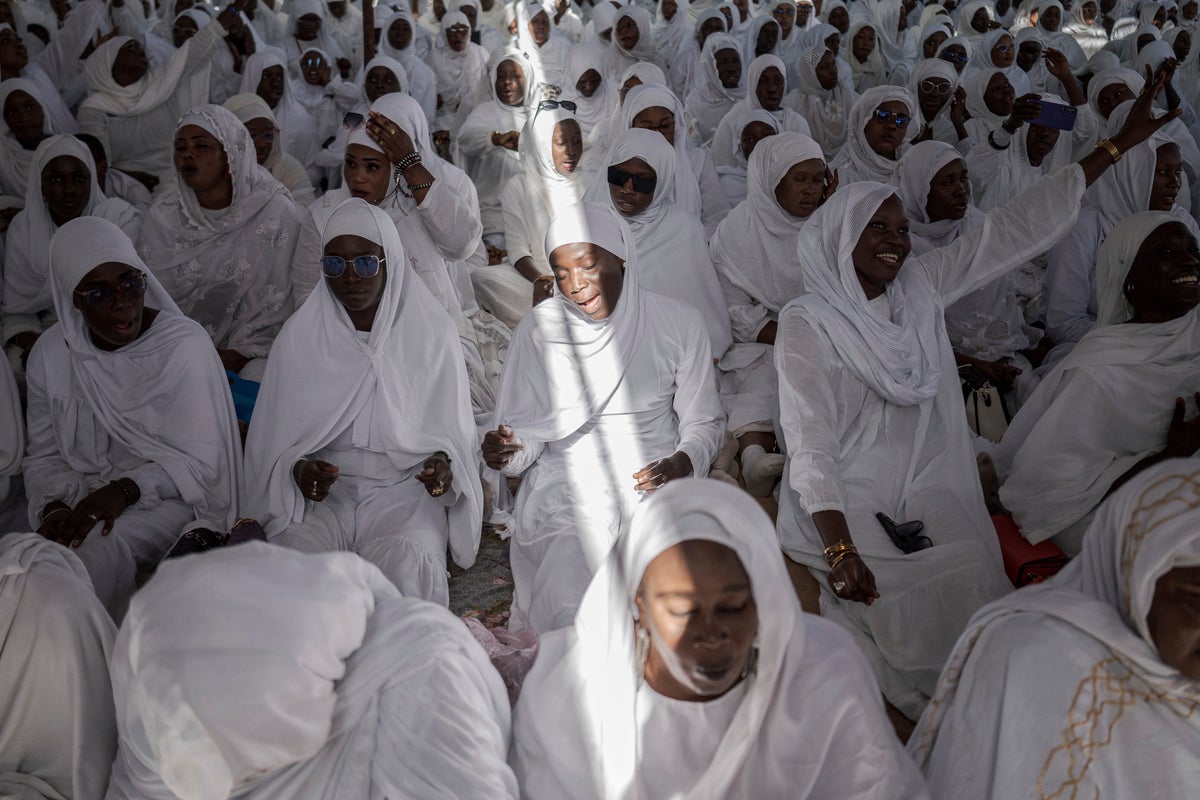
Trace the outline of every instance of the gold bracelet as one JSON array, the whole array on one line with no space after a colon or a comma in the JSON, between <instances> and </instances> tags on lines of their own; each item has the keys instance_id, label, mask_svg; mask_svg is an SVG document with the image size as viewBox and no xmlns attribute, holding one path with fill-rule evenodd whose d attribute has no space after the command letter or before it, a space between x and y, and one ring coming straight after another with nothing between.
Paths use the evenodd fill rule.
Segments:
<instances>
[{"instance_id":1,"label":"gold bracelet","mask_svg":"<svg viewBox=\"0 0 1200 800\"><path fill-rule=\"evenodd\" d=\"M834 564L847 554L857 554L857 550L853 542L839 541L825 548L824 553L824 558L827 563L832 568Z\"/></svg>"},{"instance_id":2,"label":"gold bracelet","mask_svg":"<svg viewBox=\"0 0 1200 800\"><path fill-rule=\"evenodd\" d=\"M1106 138L1097 143L1094 149L1098 151L1103 150L1110 156L1113 164L1119 162L1123 155L1119 148L1109 139Z\"/></svg>"},{"instance_id":3,"label":"gold bracelet","mask_svg":"<svg viewBox=\"0 0 1200 800\"><path fill-rule=\"evenodd\" d=\"M831 572L841 563L850 557L859 557L858 551L843 551L829 563L829 568Z\"/></svg>"}]
</instances>

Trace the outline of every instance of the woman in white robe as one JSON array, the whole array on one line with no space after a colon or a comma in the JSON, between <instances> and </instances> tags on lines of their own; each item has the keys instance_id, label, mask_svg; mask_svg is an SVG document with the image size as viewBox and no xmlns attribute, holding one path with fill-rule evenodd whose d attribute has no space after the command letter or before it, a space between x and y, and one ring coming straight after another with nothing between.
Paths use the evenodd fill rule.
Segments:
<instances>
[{"instance_id":1,"label":"woman in white robe","mask_svg":"<svg viewBox=\"0 0 1200 800\"><path fill-rule=\"evenodd\" d=\"M565 74L567 70L567 62L572 45L566 38L555 35L550 19L550 9L536 2L522 0L517 6L518 23L517 36L517 45L533 67L537 96L551 96L550 92L560 93L565 87Z\"/></svg>"},{"instance_id":2,"label":"woman in white robe","mask_svg":"<svg viewBox=\"0 0 1200 800\"><path fill-rule=\"evenodd\" d=\"M85 569L75 555L33 533L13 533L0 538L0 700L0 795L17 800L103 800L116 748L116 725L107 665L117 629L96 598Z\"/></svg>"},{"instance_id":3,"label":"woman in white robe","mask_svg":"<svg viewBox=\"0 0 1200 800\"><path fill-rule=\"evenodd\" d=\"M1014 111L1001 126L994 129L967 154L966 161L973 178L973 193L976 204L985 213L1003 204L1037 182L1044 176L1054 173L1070 162L1072 157L1072 136L1067 132L1043 126L1027 125L1015 106ZM1067 102L1058 96L1042 94L1039 99L1063 105ZM1015 131L1005 126L1015 123Z\"/></svg>"},{"instance_id":4,"label":"woman in white robe","mask_svg":"<svg viewBox=\"0 0 1200 800\"><path fill-rule=\"evenodd\" d=\"M59 323L41 336L32 352L26 374L28 395L26 456L23 465L30 523L44 536L73 547L89 573L98 597L115 620L121 620L139 572L151 571L186 526L228 531L236 517L241 460L232 397L210 340L197 325L182 315L136 252L130 239L109 221L84 216L61 227L50 244L52 288Z\"/></svg>"},{"instance_id":5,"label":"woman in white robe","mask_svg":"<svg viewBox=\"0 0 1200 800\"><path fill-rule=\"evenodd\" d=\"M738 40L730 34L714 34L706 40L700 59L700 67L696 84L685 100L685 109L695 129L696 137L701 145L709 144L720 123L730 109L740 100L746 96L746 82ZM734 54L737 68L727 54L723 57L729 62L724 76L718 65L718 56L721 52ZM735 81L733 86L724 85L729 80Z\"/></svg>"},{"instance_id":6,"label":"woman in white robe","mask_svg":"<svg viewBox=\"0 0 1200 800\"><path fill-rule=\"evenodd\" d=\"M915 99L907 89L893 86L878 86L861 93L848 114L846 142L831 163L831 168L837 170L840 185L847 186L860 181L869 181L894 184L899 157L905 144L919 132L922 126L920 110ZM885 122L879 118L881 109L889 115ZM904 126L899 125L900 117L908 117Z\"/></svg>"},{"instance_id":7,"label":"woman in white robe","mask_svg":"<svg viewBox=\"0 0 1200 800\"><path fill-rule=\"evenodd\" d=\"M674 297L698 311L705 324L713 357L719 360L732 342L728 311L706 244L706 238L700 221L676 201L675 150L657 132L631 128L621 133L613 143L586 195L588 202L608 204L623 217L633 234L639 265L639 284L645 290ZM638 191L629 172L624 174L625 180L614 184L613 169L620 171L634 160L653 174L656 186L648 193Z\"/></svg>"},{"instance_id":8,"label":"woman in white robe","mask_svg":"<svg viewBox=\"0 0 1200 800\"><path fill-rule=\"evenodd\" d=\"M416 52L418 27L406 2L396 7L396 11L384 19L378 52L396 59L404 68L409 79L409 92L420 104L430 124L434 124L437 114L437 77L434 72ZM406 47L399 47L401 32L404 25L408 25L413 34Z\"/></svg>"},{"instance_id":9,"label":"woman in white robe","mask_svg":"<svg viewBox=\"0 0 1200 800\"><path fill-rule=\"evenodd\" d=\"M908 79L907 88L918 104L924 124L917 132L916 139L931 139L956 146L964 154L971 149L971 141L965 129L965 103L957 98L960 77L954 66L943 60L934 58L921 61L914 68Z\"/></svg>"},{"instance_id":10,"label":"woman in white robe","mask_svg":"<svg viewBox=\"0 0 1200 800\"><path fill-rule=\"evenodd\" d=\"M507 49L494 54L489 62L488 77L489 99L475 106L460 126L456 140L458 148L464 157L464 168L474 183L478 194L484 236L502 238L503 228L500 195L507 182L522 171L518 149L520 133L533 112L536 95L536 84L533 69L526 58L516 49Z\"/></svg>"},{"instance_id":11,"label":"woman in white robe","mask_svg":"<svg viewBox=\"0 0 1200 800\"><path fill-rule=\"evenodd\" d=\"M825 575L832 592L822 587L821 610L854 632L872 663L886 698L907 718L916 719L932 695L945 659L973 611L1012 589L1004 575L998 543L984 503L943 313L944 307L1042 251L1074 223L1081 195L1113 162L1100 150L1037 184L988 215L981 226L948 246L908 261L907 217L893 187L870 182L841 187L812 217L801 232L798 252L808 293L782 310L774 354L780 381L780 432L789 456L777 527L787 557ZM1163 122L1151 119L1150 104L1160 83L1150 88L1117 138L1126 148L1147 139ZM876 513L885 514L898 524L920 520L932 546L905 553L886 532Z\"/></svg>"},{"instance_id":12,"label":"woman in white robe","mask_svg":"<svg viewBox=\"0 0 1200 800\"><path fill-rule=\"evenodd\" d=\"M964 124L972 147L985 143L989 134L999 129L1012 112L1012 107L1016 97L1016 90L1003 69L994 68L979 71L969 76L963 83L966 96L966 109L969 117Z\"/></svg>"},{"instance_id":13,"label":"woman in white robe","mask_svg":"<svg viewBox=\"0 0 1200 800\"><path fill-rule=\"evenodd\" d=\"M303 166L313 161L320 150L321 141L317 137L317 127L307 110L295 96L295 91L286 60L278 50L270 49L250 56L243 69L242 82L239 88L240 93L253 93L263 98L271 109L281 133L283 151L297 160Z\"/></svg>"},{"instance_id":14,"label":"woman in white robe","mask_svg":"<svg viewBox=\"0 0 1200 800\"><path fill-rule=\"evenodd\" d=\"M566 75L561 99L576 103L574 115L581 128L585 143L589 140L594 131L609 124L612 117L619 116L620 105L617 93L617 81L606 74L604 53L592 43L576 45L570 50Z\"/></svg>"},{"instance_id":15,"label":"woman in white robe","mask_svg":"<svg viewBox=\"0 0 1200 800\"><path fill-rule=\"evenodd\" d=\"M0 306L0 338L14 357L23 365L37 337L55 321L49 264L49 242L61 224L82 216L102 217L116 224L135 240L141 227L137 211L125 201L105 196L96 179L96 171L89 149L72 135L54 135L43 141L36 150L30 167L37 180L29 181L25 196L25 207L12 220L6 238L3 277L3 302ZM55 194L53 202L45 196L43 188L49 188Z\"/></svg>"},{"instance_id":16,"label":"woman in white robe","mask_svg":"<svg viewBox=\"0 0 1200 800\"><path fill-rule=\"evenodd\" d=\"M73 134L78 132L78 126L72 117L67 125L61 126L46 112L47 106L40 87L26 78L11 78L0 83L0 132L0 194L23 197L26 192L29 167L38 146L43 139L53 134ZM10 118L19 125L19 130L15 130L9 122Z\"/></svg>"},{"instance_id":17,"label":"woman in white robe","mask_svg":"<svg viewBox=\"0 0 1200 800\"><path fill-rule=\"evenodd\" d=\"M665 54L657 48L653 38L652 21L649 13L646 9L636 5L629 5L619 9L614 20L612 39L613 45L610 56L609 76L619 75L635 63L648 60L662 68ZM624 33L627 29L636 31L636 35ZM623 37L625 41L633 40L627 47L623 42Z\"/></svg>"},{"instance_id":18,"label":"woman in white robe","mask_svg":"<svg viewBox=\"0 0 1200 800\"><path fill-rule=\"evenodd\" d=\"M444 609L397 592L376 567L351 554L302 555L260 542L170 561L136 599L113 648L112 676L120 744L108 794L109 800L165 800L207 798L331 800L352 797L517 799L518 786L505 760L511 716L502 680L461 622Z\"/></svg>"},{"instance_id":19,"label":"woman in white robe","mask_svg":"<svg viewBox=\"0 0 1200 800\"><path fill-rule=\"evenodd\" d=\"M734 209L747 197L748 157L759 140L780 133L778 121L768 112L761 110L742 111L734 127L735 137L733 141L734 161L732 166L718 167L717 171L723 191Z\"/></svg>"},{"instance_id":20,"label":"woman in white robe","mask_svg":"<svg viewBox=\"0 0 1200 800\"><path fill-rule=\"evenodd\" d=\"M657 0L652 28L652 35L657 47L667 55L666 61L669 68L686 37L693 33L693 25L690 0L670 0L671 16L667 17L666 0Z\"/></svg>"},{"instance_id":21,"label":"woman in white robe","mask_svg":"<svg viewBox=\"0 0 1200 800\"><path fill-rule=\"evenodd\" d=\"M802 612L779 557L770 521L755 502L737 489L714 481L690 479L669 485L647 501L587 589L573 626L543 636L537 661L526 679L515 713L511 763L529 800L654 797L723 798L928 798L923 782L890 730L869 668L849 637L828 621ZM719 658L728 674L713 678L683 670ZM648 594L658 584L692 592L669 602ZM708 566L702 578L678 573L702 557ZM682 624L666 616L681 607L688 615ZM674 565L673 582L658 577ZM680 699L679 685L688 687L688 699Z\"/></svg>"},{"instance_id":22,"label":"woman in white robe","mask_svg":"<svg viewBox=\"0 0 1200 800\"><path fill-rule=\"evenodd\" d=\"M328 23L328 8L324 0L292 0L288 9L288 33L281 43L292 77L299 79L301 75L300 59L307 50L313 48L321 49L336 61L346 59L346 55L337 43ZM305 20L306 17L315 17L317 21Z\"/></svg>"},{"instance_id":23,"label":"woman in white robe","mask_svg":"<svg viewBox=\"0 0 1200 800\"><path fill-rule=\"evenodd\" d=\"M854 90L860 93L872 88L887 84L887 66L883 60L878 43L876 26L871 20L859 19L852 22L848 36L846 60L850 66Z\"/></svg>"},{"instance_id":24,"label":"woman in white robe","mask_svg":"<svg viewBox=\"0 0 1200 800\"><path fill-rule=\"evenodd\" d=\"M1027 93L1030 87L1028 74L1016 64L1016 56L1017 48L1015 40L1010 32L1005 29L995 29L985 35L973 51L967 65L961 72L964 83L977 73L983 71L1002 70L1018 95Z\"/></svg>"},{"instance_id":25,"label":"woman in white robe","mask_svg":"<svg viewBox=\"0 0 1200 800\"><path fill-rule=\"evenodd\" d=\"M1191 643L1196 633L1193 606L1200 552L1196 489L1200 474L1200 462L1194 459L1168 461L1136 477L1103 504L1088 532L1082 554L1051 580L1022 590L978 612L952 654L936 696L908 746L938 800L965 797L1004 800L1033 797L1186 797L1200 781L1200 728L1196 715L1200 677Z\"/></svg>"},{"instance_id":26,"label":"woman in white robe","mask_svg":"<svg viewBox=\"0 0 1200 800\"><path fill-rule=\"evenodd\" d=\"M266 101L255 93L233 95L223 105L247 127L255 146L257 163L264 168L289 191L297 204L306 207L315 200L315 190L303 165L296 159L284 151L281 143L282 134L274 115Z\"/></svg>"},{"instance_id":27,"label":"woman in white robe","mask_svg":"<svg viewBox=\"0 0 1200 800\"><path fill-rule=\"evenodd\" d=\"M262 374L263 362L282 323L309 294L317 280L317 237L310 215L293 200L287 189L258 164L251 135L235 115L219 106L203 105L180 117L175 134L177 185L160 195L143 224L138 250L183 312L201 324L209 333L226 368L253 380ZM188 180L219 180L219 167L209 154L213 139L224 153L226 191L220 199L225 207L206 207ZM198 139L198 131L209 138Z\"/></svg>"},{"instance_id":28,"label":"woman in white robe","mask_svg":"<svg viewBox=\"0 0 1200 800\"><path fill-rule=\"evenodd\" d=\"M482 503L467 373L452 321L412 270L394 223L384 212L355 197L337 206L323 228L324 253L344 258L342 276L323 279L308 300L285 325L271 352L246 444L246 508L262 518L269 541L308 552L352 551L375 564L403 593L447 606L449 599L446 551L448 543L456 563L466 569L473 564L479 543ZM363 279L347 261L368 244L383 252L376 276ZM416 369L422 374L419 383L410 379Z\"/></svg>"},{"instance_id":29,"label":"woman in white robe","mask_svg":"<svg viewBox=\"0 0 1200 800\"><path fill-rule=\"evenodd\" d=\"M747 89L744 99L738 101L722 120L713 137L713 161L718 166L729 166L732 141L734 137L733 128L736 114L748 109L764 109L773 115L779 123L780 130L798 133L809 136L811 132L808 123L802 115L783 103L788 91L787 68L778 57L772 55L758 56L749 64L745 81Z\"/></svg>"},{"instance_id":30,"label":"woman in white robe","mask_svg":"<svg viewBox=\"0 0 1200 800\"><path fill-rule=\"evenodd\" d=\"M611 113L607 113L604 121L594 127L587 140L587 149L600 153L607 153L608 146L618 133L626 127L622 122L622 111L626 99L631 91L644 84L655 84L666 87L668 78L662 69L650 62L640 62L627 69L613 85ZM682 125L682 129L686 131L686 120Z\"/></svg>"},{"instance_id":31,"label":"woman in white robe","mask_svg":"<svg viewBox=\"0 0 1200 800\"><path fill-rule=\"evenodd\" d=\"M335 153L329 153L328 149L337 142L344 116L361 102L361 91L355 83L341 78L329 52L315 47L305 47L298 61L301 75L292 80L292 95L307 116L311 139L316 148L310 151L306 159L300 159L314 184L321 186L328 184L330 170L340 163Z\"/></svg>"},{"instance_id":32,"label":"woman in white robe","mask_svg":"<svg viewBox=\"0 0 1200 800\"><path fill-rule=\"evenodd\" d=\"M536 306L518 326L504 371L496 408L496 428L483 438L484 463L506 475L524 475L510 526L514 596L511 628L531 626L540 633L569 625L589 579L606 557L644 494L679 476L706 475L720 445L725 420L715 388L710 345L700 313L674 298L642 290L633 233L609 206L584 204L561 210L548 229L544 246L556 277L556 296ZM596 269L582 268L588 258Z\"/></svg>"},{"instance_id":33,"label":"woman in white robe","mask_svg":"<svg viewBox=\"0 0 1200 800\"><path fill-rule=\"evenodd\" d=\"M97 137L102 144L111 165L149 183L169 183L174 179L170 151L166 145L180 116L208 99L208 63L215 47L225 47L221 39L237 18L236 4L228 7L177 50L164 65L151 70L139 43L129 36L117 36L100 45L87 60L83 70L90 93L80 106L78 117L81 130Z\"/></svg>"},{"instance_id":34,"label":"woman in white robe","mask_svg":"<svg viewBox=\"0 0 1200 800\"><path fill-rule=\"evenodd\" d=\"M849 67L821 42L802 52L798 65L798 86L785 96L784 105L799 114L810 127L810 135L820 144L827 157L835 155L846 142L849 113L858 97L850 81L839 80L839 73Z\"/></svg>"},{"instance_id":35,"label":"woman in white robe","mask_svg":"<svg viewBox=\"0 0 1200 800\"><path fill-rule=\"evenodd\" d=\"M436 77L438 111L433 126L434 131L448 131L452 137L457 133L456 121L463 110L464 103L474 96L480 83L486 79L489 54L483 47L469 40L470 24L466 16L457 11L445 13L442 19L438 38L431 54L430 65ZM467 37L458 51L449 41L452 29L464 27L467 32ZM455 42L463 38L460 30Z\"/></svg>"},{"instance_id":36,"label":"woman in white robe","mask_svg":"<svg viewBox=\"0 0 1200 800\"><path fill-rule=\"evenodd\" d=\"M1001 498L1028 540L1035 543L1051 538L1068 553L1076 553L1097 506L1112 489L1141 469L1168 457L1191 457L1195 448L1177 434L1200 386L1200 328L1196 312L1200 262L1195 255L1196 235L1176 217L1165 212L1151 211L1131 215L1113 229L1101 249L1096 276L1098 309L1096 324L1042 382L1035 394L1013 421L997 454L997 466L1008 476L1001 488Z\"/></svg>"},{"instance_id":37,"label":"woman in white robe","mask_svg":"<svg viewBox=\"0 0 1200 800\"><path fill-rule=\"evenodd\" d=\"M1069 22L1062 26L1062 30L1073 38L1088 59L1103 49L1109 40L1108 33L1100 22L1099 3L1095 0L1084 0L1073 4L1070 13Z\"/></svg>"},{"instance_id":38,"label":"woman in white robe","mask_svg":"<svg viewBox=\"0 0 1200 800\"><path fill-rule=\"evenodd\" d=\"M1086 69L1088 57L1072 35L1062 30L1065 14L1062 3L1057 0L1042 0L1037 4L1038 18L1037 23L1033 28L1034 34L1044 48L1052 48L1064 54L1070 64L1072 73L1081 73Z\"/></svg>"},{"instance_id":39,"label":"woman in white robe","mask_svg":"<svg viewBox=\"0 0 1200 800\"><path fill-rule=\"evenodd\" d=\"M693 87L696 80L700 62L700 54L705 40L715 32L728 32L728 22L722 13L715 8L709 8L701 13L696 19L688 36L683 37L677 49L673 51L664 51L666 64L663 68L670 78L669 86L677 95L686 97Z\"/></svg>"}]
</instances>

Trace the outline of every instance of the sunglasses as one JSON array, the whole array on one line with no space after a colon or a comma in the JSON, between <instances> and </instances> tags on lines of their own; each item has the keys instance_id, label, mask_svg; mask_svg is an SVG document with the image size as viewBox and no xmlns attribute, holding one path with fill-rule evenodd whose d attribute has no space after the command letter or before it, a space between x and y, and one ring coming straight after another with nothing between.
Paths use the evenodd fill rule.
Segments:
<instances>
[{"instance_id":1,"label":"sunglasses","mask_svg":"<svg viewBox=\"0 0 1200 800\"><path fill-rule=\"evenodd\" d=\"M935 94L942 95L949 94L952 88L950 82L940 82L929 80L924 80L919 83L918 87L921 92L927 94Z\"/></svg>"},{"instance_id":2,"label":"sunglasses","mask_svg":"<svg viewBox=\"0 0 1200 800\"><path fill-rule=\"evenodd\" d=\"M615 186L622 187L631 181L635 192L646 194L653 194L657 184L657 176L639 176L625 171L616 166L609 166L607 174L608 183Z\"/></svg>"},{"instance_id":3,"label":"sunglasses","mask_svg":"<svg viewBox=\"0 0 1200 800\"><path fill-rule=\"evenodd\" d=\"M968 57L964 54L959 54L959 53L947 50L938 55L943 60L956 63L965 63L968 61Z\"/></svg>"},{"instance_id":4,"label":"sunglasses","mask_svg":"<svg viewBox=\"0 0 1200 800\"><path fill-rule=\"evenodd\" d=\"M79 295L90 308L97 310L105 310L111 308L115 302L118 294L128 300L133 300L143 297L147 291L148 279L144 272L138 271L135 275L125 278L117 284L116 288L104 287L83 291L75 290L75 294Z\"/></svg>"},{"instance_id":5,"label":"sunglasses","mask_svg":"<svg viewBox=\"0 0 1200 800\"><path fill-rule=\"evenodd\" d=\"M577 105L575 102L566 100L560 101L547 100L539 103L537 110L539 112L545 110L553 110L561 107L567 111L574 113L577 109Z\"/></svg>"},{"instance_id":6,"label":"sunglasses","mask_svg":"<svg viewBox=\"0 0 1200 800\"><path fill-rule=\"evenodd\" d=\"M372 278L378 275L380 266L387 259L382 259L374 255L361 255L351 258L354 273L361 278ZM340 278L344 273L348 263L343 257L334 255L326 255L321 257L322 273L327 278Z\"/></svg>"},{"instance_id":7,"label":"sunglasses","mask_svg":"<svg viewBox=\"0 0 1200 800\"><path fill-rule=\"evenodd\" d=\"M303 67L320 67L325 65L325 60L320 57L310 57L302 60L300 65Z\"/></svg>"},{"instance_id":8,"label":"sunglasses","mask_svg":"<svg viewBox=\"0 0 1200 800\"><path fill-rule=\"evenodd\" d=\"M897 113L880 108L877 108L874 112L874 119L881 124L885 125L891 122L898 128L906 128L911 120L911 115Z\"/></svg>"}]
</instances>

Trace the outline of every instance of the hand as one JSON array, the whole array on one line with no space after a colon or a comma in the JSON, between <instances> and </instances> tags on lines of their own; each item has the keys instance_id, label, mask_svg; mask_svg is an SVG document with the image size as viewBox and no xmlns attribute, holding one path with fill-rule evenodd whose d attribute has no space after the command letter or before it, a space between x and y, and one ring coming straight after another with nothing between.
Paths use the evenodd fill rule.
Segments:
<instances>
[{"instance_id":1,"label":"hand","mask_svg":"<svg viewBox=\"0 0 1200 800\"><path fill-rule=\"evenodd\" d=\"M555 279L553 275L544 275L539 277L533 282L532 304L536 306L538 304L553 297L555 288Z\"/></svg>"},{"instance_id":2,"label":"hand","mask_svg":"<svg viewBox=\"0 0 1200 800\"><path fill-rule=\"evenodd\" d=\"M234 0L217 15L217 21L228 31L240 13L245 7L247 0Z\"/></svg>"},{"instance_id":3,"label":"hand","mask_svg":"<svg viewBox=\"0 0 1200 800\"><path fill-rule=\"evenodd\" d=\"M79 547L98 522L103 522L102 536L107 536L111 532L114 522L126 509L126 495L120 486L110 483L93 492L78 503L61 524L57 541L67 546L75 548Z\"/></svg>"},{"instance_id":4,"label":"hand","mask_svg":"<svg viewBox=\"0 0 1200 800\"><path fill-rule=\"evenodd\" d=\"M249 363L250 359L234 350L228 349L218 349L217 353L225 369L237 374Z\"/></svg>"},{"instance_id":5,"label":"hand","mask_svg":"<svg viewBox=\"0 0 1200 800\"><path fill-rule=\"evenodd\" d=\"M316 502L323 502L327 497L330 489L339 476L339 468L327 462L315 459L311 460L299 460L293 468L293 477L302 495L307 499Z\"/></svg>"},{"instance_id":6,"label":"hand","mask_svg":"<svg viewBox=\"0 0 1200 800\"><path fill-rule=\"evenodd\" d=\"M1135 100L1122 128L1111 139L1122 153L1143 142L1182 113L1180 109L1170 111L1161 116L1154 117L1153 101L1163 89L1167 79L1166 73L1161 72L1155 77L1147 65L1143 88Z\"/></svg>"},{"instance_id":7,"label":"hand","mask_svg":"<svg viewBox=\"0 0 1200 800\"><path fill-rule=\"evenodd\" d=\"M1174 58L1169 58L1163 60L1158 68L1157 73L1165 78L1164 85L1165 88L1171 88L1173 77L1178 67L1178 60Z\"/></svg>"},{"instance_id":8,"label":"hand","mask_svg":"<svg viewBox=\"0 0 1200 800\"><path fill-rule=\"evenodd\" d=\"M1012 135L1025 123L1037 117L1041 110L1041 101L1038 94L1029 93L1017 98L1009 117L1001 126Z\"/></svg>"},{"instance_id":9,"label":"hand","mask_svg":"<svg viewBox=\"0 0 1200 800\"><path fill-rule=\"evenodd\" d=\"M62 529L71 511L71 507L60 501L52 501L43 508L41 524L37 531L41 536L52 541L60 541Z\"/></svg>"},{"instance_id":10,"label":"hand","mask_svg":"<svg viewBox=\"0 0 1200 800\"><path fill-rule=\"evenodd\" d=\"M1062 82L1068 80L1067 76L1072 74L1069 62L1064 53L1055 49L1047 47L1043 49L1042 57L1050 74L1057 78Z\"/></svg>"},{"instance_id":11,"label":"hand","mask_svg":"<svg viewBox=\"0 0 1200 800\"><path fill-rule=\"evenodd\" d=\"M524 449L523 445L519 443L512 428L506 425L500 425L496 430L490 431L484 436L481 448L485 464L492 469L501 470L510 463L517 453Z\"/></svg>"},{"instance_id":12,"label":"hand","mask_svg":"<svg viewBox=\"0 0 1200 800\"><path fill-rule=\"evenodd\" d=\"M879 597L874 577L857 552L843 557L827 575L827 580L835 595L840 598L869 605Z\"/></svg>"},{"instance_id":13,"label":"hand","mask_svg":"<svg viewBox=\"0 0 1200 800\"><path fill-rule=\"evenodd\" d=\"M979 373L988 379L1000 390L1006 392L1012 392L1018 376L1022 374L1022 370L1014 365L1005 357L994 361L989 361L981 359L973 359L971 363Z\"/></svg>"},{"instance_id":14,"label":"hand","mask_svg":"<svg viewBox=\"0 0 1200 800\"><path fill-rule=\"evenodd\" d=\"M1200 416L1194 417L1190 420L1185 420L1186 406L1184 398L1179 397L1175 399L1174 411L1167 435L1166 446L1163 453L1166 457L1176 457L1185 458L1190 457L1200 450ZM1198 407L1200 407L1200 392L1196 392L1194 396Z\"/></svg>"},{"instance_id":15,"label":"hand","mask_svg":"<svg viewBox=\"0 0 1200 800\"><path fill-rule=\"evenodd\" d=\"M417 150L409 134L387 117L377 112L371 111L368 115L366 130L369 137L381 147L392 164L397 164Z\"/></svg>"},{"instance_id":16,"label":"hand","mask_svg":"<svg viewBox=\"0 0 1200 800\"><path fill-rule=\"evenodd\" d=\"M491 245L486 245L489 266L495 266L500 264L503 262L507 255L506 251Z\"/></svg>"},{"instance_id":17,"label":"hand","mask_svg":"<svg viewBox=\"0 0 1200 800\"><path fill-rule=\"evenodd\" d=\"M839 185L839 175L836 169L831 172L826 166L824 180L824 188L822 194L821 204L827 201L836 191Z\"/></svg>"},{"instance_id":18,"label":"hand","mask_svg":"<svg viewBox=\"0 0 1200 800\"><path fill-rule=\"evenodd\" d=\"M423 467L423 471L416 474L416 479L423 483L431 497L440 497L452 487L453 477L450 462L444 453L435 453L425 460Z\"/></svg>"},{"instance_id":19,"label":"hand","mask_svg":"<svg viewBox=\"0 0 1200 800\"><path fill-rule=\"evenodd\" d=\"M651 493L672 480L693 475L693 467L689 456L680 450L668 457L652 462L632 475L636 482L635 491Z\"/></svg>"},{"instance_id":20,"label":"hand","mask_svg":"<svg viewBox=\"0 0 1200 800\"><path fill-rule=\"evenodd\" d=\"M950 116L952 123L956 126L964 124L966 119L966 93L964 87L960 86L956 89L950 100Z\"/></svg>"},{"instance_id":21,"label":"hand","mask_svg":"<svg viewBox=\"0 0 1200 800\"><path fill-rule=\"evenodd\" d=\"M519 138L520 134L516 131L510 131L505 133L497 132L492 135L492 142L494 146L505 148L514 151L518 151Z\"/></svg>"}]
</instances>

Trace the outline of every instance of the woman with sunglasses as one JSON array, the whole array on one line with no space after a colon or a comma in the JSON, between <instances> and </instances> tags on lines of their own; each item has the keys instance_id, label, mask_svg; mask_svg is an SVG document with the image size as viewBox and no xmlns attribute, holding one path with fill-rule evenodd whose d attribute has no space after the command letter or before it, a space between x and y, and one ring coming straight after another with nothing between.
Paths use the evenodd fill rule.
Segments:
<instances>
[{"instance_id":1,"label":"woman with sunglasses","mask_svg":"<svg viewBox=\"0 0 1200 800\"><path fill-rule=\"evenodd\" d=\"M478 547L482 502L470 388L454 322L413 271L397 228L386 212L353 197L334 208L323 229L322 279L302 308L288 321L273 347L246 444L245 508L263 522L269 541L308 552L351 551L376 564L404 595L447 605L449 601L446 555L447 543L458 566L471 567Z\"/></svg>"},{"instance_id":2,"label":"woman with sunglasses","mask_svg":"<svg viewBox=\"0 0 1200 800\"><path fill-rule=\"evenodd\" d=\"M247 129L233 114L220 106L202 105L181 116L172 141L178 185L160 194L144 221L138 248L182 311L207 329L226 369L253 380L262 374L263 362L282 323L305 298L316 282L317 237L310 215L294 201L286 188L258 166L255 146Z\"/></svg>"},{"instance_id":3,"label":"woman with sunglasses","mask_svg":"<svg viewBox=\"0 0 1200 800\"><path fill-rule=\"evenodd\" d=\"M138 211L123 200L106 197L96 181L96 172L90 150L73 136L57 135L44 140L35 151L31 165L31 176L25 195L25 207L14 217L7 233L4 260L2 303L0 307L0 337L18 375L22 375L30 351L40 334L55 321L48 252L50 240L58 229L71 220L84 216L102 217L115 223L131 237L137 236L141 226Z\"/></svg>"},{"instance_id":4,"label":"woman with sunglasses","mask_svg":"<svg viewBox=\"0 0 1200 800\"><path fill-rule=\"evenodd\" d=\"M916 99L924 122L913 141L935 140L964 148L964 152L969 151L969 137L965 126L966 118L965 90L960 87L960 76L954 68L941 59L927 59L916 66L908 80L908 90Z\"/></svg>"},{"instance_id":5,"label":"woman with sunglasses","mask_svg":"<svg viewBox=\"0 0 1200 800\"><path fill-rule=\"evenodd\" d=\"M863 92L850 110L846 143L832 160L830 166L839 171L839 181L842 186L865 180L894 184L899 156L904 145L917 135L922 125L919 107L909 91L901 87L879 86Z\"/></svg>"},{"instance_id":6,"label":"woman with sunglasses","mask_svg":"<svg viewBox=\"0 0 1200 800\"><path fill-rule=\"evenodd\" d=\"M72 548L86 567L98 597L118 623L139 580L150 572L187 526L227 531L236 519L241 458L234 409L226 380L207 333L181 313L119 227L97 217L81 217L62 226L50 243L51 286L58 323L39 338L27 369L28 429L24 476L31 523L45 537Z\"/></svg>"},{"instance_id":7,"label":"woman with sunglasses","mask_svg":"<svg viewBox=\"0 0 1200 800\"><path fill-rule=\"evenodd\" d=\"M208 101L205 67L209 64L212 51L238 19L238 15L249 0L235 0L172 55L167 63L152 69L140 42L129 36L117 36L97 47L84 65L84 75L90 92L78 111L80 129L100 139L112 166L135 176L153 190L160 181L173 180L170 152L163 144L170 139L176 121L183 112Z\"/></svg>"}]
</instances>

